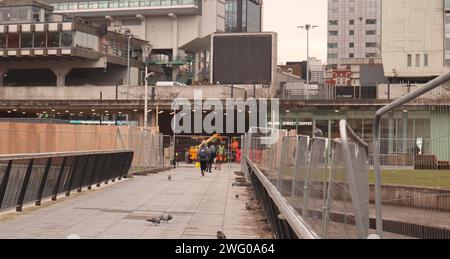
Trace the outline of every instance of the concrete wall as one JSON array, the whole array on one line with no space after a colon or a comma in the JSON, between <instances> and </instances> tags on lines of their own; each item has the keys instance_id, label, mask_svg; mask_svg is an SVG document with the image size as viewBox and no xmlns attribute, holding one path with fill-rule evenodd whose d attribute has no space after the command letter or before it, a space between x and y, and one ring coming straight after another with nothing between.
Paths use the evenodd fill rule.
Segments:
<instances>
[{"instance_id":1,"label":"concrete wall","mask_svg":"<svg viewBox=\"0 0 450 259\"><path fill-rule=\"evenodd\" d=\"M167 16L163 17L147 17L145 21L147 25L147 39L153 47L155 49L172 49L172 26L173 28L172 22L172 18Z\"/></svg>"},{"instance_id":2,"label":"concrete wall","mask_svg":"<svg viewBox=\"0 0 450 259\"><path fill-rule=\"evenodd\" d=\"M225 27L224 16L225 18L224 4L225 0L217 0L213 1L203 1L203 7L201 23L201 30L200 37L204 37L216 32L225 32Z\"/></svg>"},{"instance_id":3,"label":"concrete wall","mask_svg":"<svg viewBox=\"0 0 450 259\"><path fill-rule=\"evenodd\" d=\"M443 44L444 26L444 22L443 0L413 0L401 1L383 0L382 7L383 20L382 31L382 56L386 76L391 77L416 77L435 76L440 75L443 71L444 48ZM407 54L412 55L412 67L407 67ZM429 65L424 67L424 54L428 54ZM416 54L420 54L420 66L416 68ZM394 68L397 73L393 73Z\"/></svg>"},{"instance_id":4,"label":"concrete wall","mask_svg":"<svg viewBox=\"0 0 450 259\"><path fill-rule=\"evenodd\" d=\"M225 21L224 0L215 0L213 1L204 1L202 9L203 9L202 15L188 16L179 16L176 18L178 21L178 39L177 46L182 46L198 38L202 38L216 32L223 32L225 29ZM173 36L173 19L168 16L157 17L146 17L145 22L140 26L130 27L134 33L149 41L153 45L154 49L172 49L174 37ZM146 33L144 33L145 28L146 26Z\"/></svg>"},{"instance_id":5,"label":"concrete wall","mask_svg":"<svg viewBox=\"0 0 450 259\"><path fill-rule=\"evenodd\" d=\"M179 32L178 37L178 46L182 46L197 38L201 37L200 33L201 19L203 19L199 16L182 16L178 17L178 24L179 22L178 29Z\"/></svg>"}]
</instances>

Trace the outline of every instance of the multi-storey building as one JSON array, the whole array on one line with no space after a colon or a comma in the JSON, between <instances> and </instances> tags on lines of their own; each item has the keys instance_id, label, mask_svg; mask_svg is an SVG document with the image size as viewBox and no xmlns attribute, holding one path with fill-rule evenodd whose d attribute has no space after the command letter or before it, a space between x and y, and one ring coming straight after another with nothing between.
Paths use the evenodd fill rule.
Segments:
<instances>
[{"instance_id":1,"label":"multi-storey building","mask_svg":"<svg viewBox=\"0 0 450 259\"><path fill-rule=\"evenodd\" d=\"M310 79L310 83L313 84L317 84L322 85L323 83L323 66L322 61L316 58L313 57L309 59L309 63Z\"/></svg>"},{"instance_id":2,"label":"multi-storey building","mask_svg":"<svg viewBox=\"0 0 450 259\"><path fill-rule=\"evenodd\" d=\"M163 68L166 73L171 80L186 81L189 77L196 81L205 81L209 80L210 53L210 37L213 33L225 31L225 0L211 0L207 1L197 0L46 0L55 7L55 12L74 17L79 17L94 23L106 25L112 30L121 30L130 29L133 35L149 41L153 48L149 63Z\"/></svg>"},{"instance_id":3,"label":"multi-storey building","mask_svg":"<svg viewBox=\"0 0 450 259\"><path fill-rule=\"evenodd\" d=\"M262 26L262 0L225 0L225 28L226 32L261 32Z\"/></svg>"},{"instance_id":4,"label":"multi-storey building","mask_svg":"<svg viewBox=\"0 0 450 259\"><path fill-rule=\"evenodd\" d=\"M32 0L2 0L0 4L0 86L49 86L110 85L123 84L128 81L135 85L140 84L139 71L143 71L144 65L143 49L151 49L147 42L136 38L128 39L126 35L105 30L100 27L74 20L69 17L53 14L53 7L40 1Z\"/></svg>"},{"instance_id":5,"label":"multi-storey building","mask_svg":"<svg viewBox=\"0 0 450 259\"><path fill-rule=\"evenodd\" d=\"M382 54L385 73L392 81L399 82L403 81L408 82L426 82L442 73L444 68L444 63L450 62L450 35L447 28L450 23L450 2L441 0L415 1L395 1L383 0L383 5L382 10L383 20L382 33L383 37L382 46Z\"/></svg>"},{"instance_id":6,"label":"multi-storey building","mask_svg":"<svg viewBox=\"0 0 450 259\"><path fill-rule=\"evenodd\" d=\"M381 0L328 0L328 65L335 66L342 64L345 60L350 59L357 63L368 63L372 60L380 58L381 54Z\"/></svg>"}]
</instances>

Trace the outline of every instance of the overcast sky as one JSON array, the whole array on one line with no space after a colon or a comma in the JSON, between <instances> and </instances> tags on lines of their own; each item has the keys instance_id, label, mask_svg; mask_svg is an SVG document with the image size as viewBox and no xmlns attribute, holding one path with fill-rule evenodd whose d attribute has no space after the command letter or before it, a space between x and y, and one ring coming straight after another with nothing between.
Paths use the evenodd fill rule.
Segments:
<instances>
[{"instance_id":1,"label":"overcast sky","mask_svg":"<svg viewBox=\"0 0 450 259\"><path fill-rule=\"evenodd\" d=\"M327 0L264 0L263 3L264 8L263 13L263 31L274 31L278 33L278 62L279 64L291 61L306 60L306 32L296 27L307 23L321 26L318 28L310 31L310 56L320 58L324 64L326 62L327 48Z\"/></svg>"}]
</instances>

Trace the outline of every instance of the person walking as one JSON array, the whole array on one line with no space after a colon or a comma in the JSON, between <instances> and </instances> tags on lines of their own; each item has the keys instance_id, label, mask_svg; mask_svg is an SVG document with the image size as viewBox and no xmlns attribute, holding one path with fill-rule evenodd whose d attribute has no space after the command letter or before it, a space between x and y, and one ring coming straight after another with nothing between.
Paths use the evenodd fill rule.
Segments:
<instances>
[{"instance_id":1,"label":"person walking","mask_svg":"<svg viewBox=\"0 0 450 259\"><path fill-rule=\"evenodd\" d=\"M197 159L200 163L200 167L202 176L205 176L205 172L207 171L207 166L210 159L209 149L206 143L206 141L203 141L198 150L197 157Z\"/></svg>"},{"instance_id":2,"label":"person walking","mask_svg":"<svg viewBox=\"0 0 450 259\"><path fill-rule=\"evenodd\" d=\"M212 173L212 166L214 163L215 159L217 155L217 149L215 145L213 143L209 148L210 160L209 158L208 168L208 172L211 173Z\"/></svg>"}]
</instances>

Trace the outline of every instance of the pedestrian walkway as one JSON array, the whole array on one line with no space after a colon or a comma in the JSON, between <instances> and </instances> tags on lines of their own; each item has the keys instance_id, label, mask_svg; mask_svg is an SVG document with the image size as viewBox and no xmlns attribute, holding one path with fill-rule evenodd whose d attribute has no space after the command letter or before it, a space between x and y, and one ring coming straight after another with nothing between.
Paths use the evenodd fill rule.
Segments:
<instances>
[{"instance_id":1,"label":"pedestrian walkway","mask_svg":"<svg viewBox=\"0 0 450 259\"><path fill-rule=\"evenodd\" d=\"M6 215L0 215L0 238L67 238L70 234L85 238L141 238L150 239L154 238L175 239L214 239L218 230L223 231L228 238L245 239L253 239L262 238L264 234L259 220L261 216L247 210L245 204L249 197L247 188L231 186L235 178L234 172L237 168L230 169L224 166L223 170L201 177L199 170L192 167L183 167L155 175L141 176L126 180L99 190L86 193L23 213L14 213ZM173 215L173 221L154 225L145 220L151 217L159 216L164 212ZM170 173L172 180L167 180ZM238 193L240 198L235 198Z\"/></svg>"}]
</instances>

